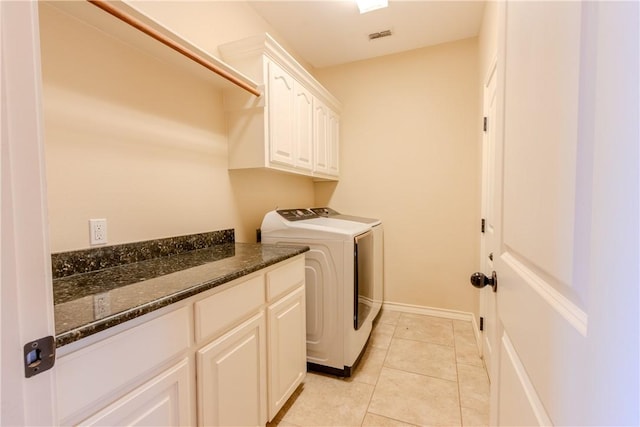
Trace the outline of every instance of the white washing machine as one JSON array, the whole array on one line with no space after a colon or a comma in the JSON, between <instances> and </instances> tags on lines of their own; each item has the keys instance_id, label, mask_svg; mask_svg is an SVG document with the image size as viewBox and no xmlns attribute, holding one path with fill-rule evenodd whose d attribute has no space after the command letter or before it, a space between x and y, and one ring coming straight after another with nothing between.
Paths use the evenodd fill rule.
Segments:
<instances>
[{"instance_id":1,"label":"white washing machine","mask_svg":"<svg viewBox=\"0 0 640 427\"><path fill-rule=\"evenodd\" d=\"M307 360L309 368L343 376L350 376L353 368L360 356L370 335L373 321L380 309L382 301L381 277L376 281L376 276L382 270L374 265L376 260L374 237L379 233L381 245L381 224L378 232L368 223L321 216L309 209L286 209L268 212L265 216L261 228L261 242L268 243L307 246L311 249L305 253L306 265Z\"/></svg>"},{"instance_id":2,"label":"white washing machine","mask_svg":"<svg viewBox=\"0 0 640 427\"><path fill-rule=\"evenodd\" d=\"M367 218L356 216L342 214L329 207L320 207L318 208L310 208L310 210L320 216L333 218L368 224L372 226L377 226L382 224L380 219Z\"/></svg>"}]
</instances>

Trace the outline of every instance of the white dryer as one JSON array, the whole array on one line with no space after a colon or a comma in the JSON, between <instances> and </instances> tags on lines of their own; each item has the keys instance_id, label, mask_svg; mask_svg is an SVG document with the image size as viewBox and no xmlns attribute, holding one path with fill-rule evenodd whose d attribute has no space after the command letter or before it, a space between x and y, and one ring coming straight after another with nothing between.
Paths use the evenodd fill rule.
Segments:
<instances>
[{"instance_id":1,"label":"white dryer","mask_svg":"<svg viewBox=\"0 0 640 427\"><path fill-rule=\"evenodd\" d=\"M373 314L373 319L378 314L382 304L383 299L384 279L384 238L382 221L379 219L342 214L328 207L310 208L310 210L320 216L336 219L361 223L371 226L373 233L373 254L371 270L373 271L373 276L372 280L365 282L371 286L368 288L360 288L358 292L360 304L360 310L371 310ZM364 318L364 315L359 316Z\"/></svg>"},{"instance_id":2,"label":"white dryer","mask_svg":"<svg viewBox=\"0 0 640 427\"><path fill-rule=\"evenodd\" d=\"M306 254L306 309L307 331L307 360L310 369L319 370L341 376L350 376L353 367L359 358L371 333L373 320L380 309L381 301L370 303L358 295L358 289L372 289L375 274L374 259L374 235L371 224L321 216L308 209L286 209L268 212L265 216L261 226L261 240L265 243L307 246L311 249ZM368 309L362 310L363 301Z\"/></svg>"}]
</instances>

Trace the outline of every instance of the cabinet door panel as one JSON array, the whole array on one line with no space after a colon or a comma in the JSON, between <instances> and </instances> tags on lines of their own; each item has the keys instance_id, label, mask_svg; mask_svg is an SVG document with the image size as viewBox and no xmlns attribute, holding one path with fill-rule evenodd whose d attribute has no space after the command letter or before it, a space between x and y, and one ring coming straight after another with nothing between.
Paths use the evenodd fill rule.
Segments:
<instances>
[{"instance_id":1,"label":"cabinet door panel","mask_svg":"<svg viewBox=\"0 0 640 427\"><path fill-rule=\"evenodd\" d=\"M314 155L314 172L327 173L328 171L328 152L327 148L328 136L328 110L324 103L314 99L314 146L315 150Z\"/></svg>"},{"instance_id":2,"label":"cabinet door panel","mask_svg":"<svg viewBox=\"0 0 640 427\"><path fill-rule=\"evenodd\" d=\"M268 308L269 338L269 418L271 421L293 393L298 385L302 382L306 374L306 341L305 310L305 291L303 283L300 287Z\"/></svg>"},{"instance_id":3,"label":"cabinet door panel","mask_svg":"<svg viewBox=\"0 0 640 427\"><path fill-rule=\"evenodd\" d=\"M274 63L268 62L268 108L269 144L270 162L279 163L290 166L295 166L293 139L294 101L294 79L285 71Z\"/></svg>"},{"instance_id":4,"label":"cabinet door panel","mask_svg":"<svg viewBox=\"0 0 640 427\"><path fill-rule=\"evenodd\" d=\"M333 111L329 110L328 117L328 137L327 148L328 152L327 159L328 157L327 171L330 175L337 176L339 175L339 141L340 119L339 115Z\"/></svg>"},{"instance_id":5,"label":"cabinet door panel","mask_svg":"<svg viewBox=\"0 0 640 427\"><path fill-rule=\"evenodd\" d=\"M90 418L81 423L81 425L94 426L114 426L118 425L137 426L177 426L192 425L190 373L188 359L185 358L178 364L122 398Z\"/></svg>"},{"instance_id":6,"label":"cabinet door panel","mask_svg":"<svg viewBox=\"0 0 640 427\"><path fill-rule=\"evenodd\" d=\"M294 107L295 109L294 113L295 117L293 124L294 128L295 142L295 164L297 168L311 171L313 167L312 159L313 155L312 149L313 143L313 99L311 93L301 85L296 83L294 87L295 91Z\"/></svg>"},{"instance_id":7,"label":"cabinet door panel","mask_svg":"<svg viewBox=\"0 0 640 427\"><path fill-rule=\"evenodd\" d=\"M198 424L209 426L257 426L266 424L266 364L265 325L264 312L260 312L242 324L203 348L197 352L198 392Z\"/></svg>"}]
</instances>

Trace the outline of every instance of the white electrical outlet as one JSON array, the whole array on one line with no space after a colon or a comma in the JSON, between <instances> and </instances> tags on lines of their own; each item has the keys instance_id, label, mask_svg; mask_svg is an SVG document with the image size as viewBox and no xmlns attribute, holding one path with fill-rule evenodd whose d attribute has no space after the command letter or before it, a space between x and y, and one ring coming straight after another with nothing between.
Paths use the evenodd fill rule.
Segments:
<instances>
[{"instance_id":1,"label":"white electrical outlet","mask_svg":"<svg viewBox=\"0 0 640 427\"><path fill-rule=\"evenodd\" d=\"M90 229L90 244L94 245L107 244L107 219L89 219Z\"/></svg>"},{"instance_id":2,"label":"white electrical outlet","mask_svg":"<svg viewBox=\"0 0 640 427\"><path fill-rule=\"evenodd\" d=\"M100 294L94 295L94 318L97 320L104 318L111 314L110 303L110 296L109 292L105 292Z\"/></svg>"}]
</instances>

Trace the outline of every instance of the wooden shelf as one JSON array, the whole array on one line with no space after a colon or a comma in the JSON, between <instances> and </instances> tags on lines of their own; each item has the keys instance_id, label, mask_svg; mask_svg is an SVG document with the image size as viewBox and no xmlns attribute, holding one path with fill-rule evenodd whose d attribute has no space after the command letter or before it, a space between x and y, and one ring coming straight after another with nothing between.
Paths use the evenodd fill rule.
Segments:
<instances>
[{"instance_id":1,"label":"wooden shelf","mask_svg":"<svg viewBox=\"0 0 640 427\"><path fill-rule=\"evenodd\" d=\"M245 90L257 96L261 93L257 83L234 68L180 36L137 9L131 4L124 1L110 1L105 5L128 19L123 20L87 1L66 1L64 2L48 2L47 4L60 10L90 26L115 38L122 42L158 59L163 62L179 67L194 76L209 81L222 89L233 87L237 90ZM132 26L131 22L136 23L148 30L151 36Z\"/></svg>"}]
</instances>

